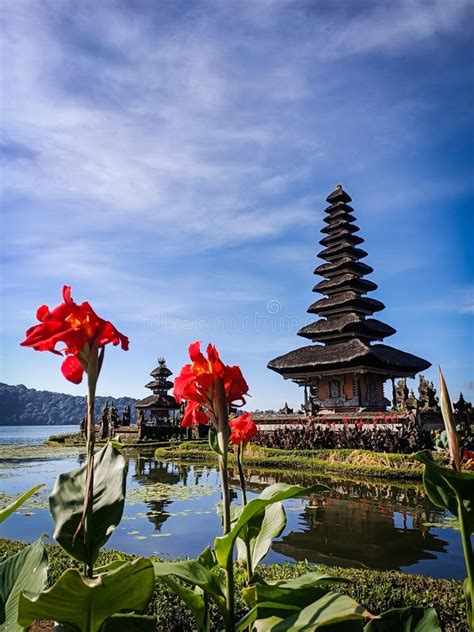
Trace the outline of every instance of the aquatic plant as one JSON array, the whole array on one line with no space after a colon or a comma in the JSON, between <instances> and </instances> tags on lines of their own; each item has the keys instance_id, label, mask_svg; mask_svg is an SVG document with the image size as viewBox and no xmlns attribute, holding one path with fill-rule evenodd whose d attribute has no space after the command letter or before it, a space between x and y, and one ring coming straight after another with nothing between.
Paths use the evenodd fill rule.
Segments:
<instances>
[{"instance_id":1,"label":"aquatic plant","mask_svg":"<svg viewBox=\"0 0 474 632\"><path fill-rule=\"evenodd\" d=\"M70 287L63 286L63 303L51 311L47 306L41 306L36 313L40 324L28 329L25 340L21 344L39 351L48 351L65 356L61 369L65 378L75 383L80 383L85 372L88 384L86 436L87 454L86 463L77 470L59 475L49 500L50 509L55 525L54 537L63 549L75 560L84 565L82 574L77 568L68 568L49 589L20 594L18 605L18 630L29 626L37 619L58 621L66 628L89 632L143 624L141 629L150 629L150 619L134 614L116 614L123 611L142 611L152 597L155 582L152 564L148 559L140 558L133 561L118 561L101 568L95 566L100 550L121 520L125 500L127 467L118 445L111 442L94 454L95 436L94 413L95 393L104 358L105 346L110 343L128 350L128 338L122 334L109 322L99 317L87 302L78 305L72 300ZM66 347L60 351L55 348L60 341Z\"/></svg>"},{"instance_id":2,"label":"aquatic plant","mask_svg":"<svg viewBox=\"0 0 474 632\"><path fill-rule=\"evenodd\" d=\"M467 471L461 471L461 453L455 424L453 411L446 383L441 369L439 369L440 391L440 404L448 439L451 468L441 466L435 463L429 451L420 452L414 457L424 464L423 480L426 492L430 499L435 505L445 508L458 519L462 542L467 574L464 584L468 625L470 630L474 631L474 557L471 539L474 529L474 473Z\"/></svg>"}]
</instances>

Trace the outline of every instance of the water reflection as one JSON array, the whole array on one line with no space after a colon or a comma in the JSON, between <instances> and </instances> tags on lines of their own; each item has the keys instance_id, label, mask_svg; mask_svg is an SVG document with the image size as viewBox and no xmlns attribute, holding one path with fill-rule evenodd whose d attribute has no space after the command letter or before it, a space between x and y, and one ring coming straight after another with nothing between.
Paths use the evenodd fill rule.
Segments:
<instances>
[{"instance_id":1,"label":"water reflection","mask_svg":"<svg viewBox=\"0 0 474 632\"><path fill-rule=\"evenodd\" d=\"M274 482L298 483L308 485L318 480L331 488L331 492L317 494L308 499L295 499L287 502L287 527L264 562L304 560L332 565L405 570L441 577L463 578L464 570L459 534L451 528L442 528L425 524L442 522L444 515L426 499L421 486L345 480L287 472L267 472L248 470L250 497ZM109 546L142 555L156 554L164 557L195 556L214 540L220 531L220 521L215 506L220 501L219 478L215 468L165 463L154 460L152 452L125 452L128 463L128 495L123 521L110 540ZM71 470L83 461L83 456L76 455L52 460L32 456L26 460L23 456L1 481L4 493L15 493L37 482L46 482L41 503L15 515L0 526L0 536L34 540L40 532L52 533L53 527L47 506L47 497L59 472ZM232 496L236 500L239 494L237 472L231 470ZM0 466L0 477L8 464L4 461Z\"/></svg>"},{"instance_id":2,"label":"water reflection","mask_svg":"<svg viewBox=\"0 0 474 632\"><path fill-rule=\"evenodd\" d=\"M425 560L438 560L448 553L451 542L442 535L448 535L448 531L426 526L427 522L440 522L445 513L432 505L425 495L421 486L416 486L332 479L328 477L318 477L318 481L330 487L329 493L313 494L307 502L299 504L297 519L289 513L288 527L281 538L274 543L273 550L292 560L304 561L333 565L382 569L398 569L423 566ZM308 485L315 482L314 476L281 473L267 474L249 471L249 488L256 492L267 485L278 482L298 483ZM436 574L444 573L439 568Z\"/></svg>"}]
</instances>

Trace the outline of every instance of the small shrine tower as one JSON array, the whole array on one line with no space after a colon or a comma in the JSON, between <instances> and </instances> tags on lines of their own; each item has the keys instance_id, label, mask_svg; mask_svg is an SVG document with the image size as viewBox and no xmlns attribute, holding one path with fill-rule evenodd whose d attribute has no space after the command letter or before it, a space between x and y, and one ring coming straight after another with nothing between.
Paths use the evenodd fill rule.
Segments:
<instances>
[{"instance_id":1,"label":"small shrine tower","mask_svg":"<svg viewBox=\"0 0 474 632\"><path fill-rule=\"evenodd\" d=\"M135 404L141 422L147 425L162 425L176 422L181 406L176 401L174 397L167 392L173 387L173 383L167 379L173 374L167 366L164 358L158 358L158 365L150 374L153 379L144 386L152 390L153 394L147 397Z\"/></svg>"},{"instance_id":2,"label":"small shrine tower","mask_svg":"<svg viewBox=\"0 0 474 632\"><path fill-rule=\"evenodd\" d=\"M305 410L314 413L320 410L331 410L337 413L355 411L361 408L370 411L386 411L383 384L390 377L392 381L392 398L396 406L395 377L411 377L430 366L429 362L416 356L383 344L371 344L394 334L396 329L370 316L384 309L384 304L377 300L363 295L376 289L378 285L364 277L374 269L360 261L368 253L358 247L365 241L356 234L359 230L355 223L350 197L339 184L327 198L329 205L325 210L327 216L323 221L328 225L322 229L324 237L319 243L325 248L317 255L326 262L316 267L314 274L324 277L312 290L326 296L311 304L307 312L319 315L320 319L300 329L298 335L317 343L294 350L269 362L268 367L305 388Z\"/></svg>"}]
</instances>

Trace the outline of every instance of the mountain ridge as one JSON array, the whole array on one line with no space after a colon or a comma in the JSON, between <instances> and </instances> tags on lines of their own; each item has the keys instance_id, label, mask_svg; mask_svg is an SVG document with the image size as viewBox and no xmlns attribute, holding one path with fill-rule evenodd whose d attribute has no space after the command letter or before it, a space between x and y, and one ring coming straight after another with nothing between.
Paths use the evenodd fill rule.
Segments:
<instances>
[{"instance_id":1,"label":"mountain ridge","mask_svg":"<svg viewBox=\"0 0 474 632\"><path fill-rule=\"evenodd\" d=\"M44 390L29 388L22 384L16 385L10 385L0 382L0 426L57 425L78 424L85 413L86 397ZM120 416L125 405L129 404L132 408L132 421L134 417L133 403L137 403L137 399L125 396L117 398L102 396L97 396L95 404L96 421L98 421L101 409L106 402L114 402Z\"/></svg>"}]
</instances>

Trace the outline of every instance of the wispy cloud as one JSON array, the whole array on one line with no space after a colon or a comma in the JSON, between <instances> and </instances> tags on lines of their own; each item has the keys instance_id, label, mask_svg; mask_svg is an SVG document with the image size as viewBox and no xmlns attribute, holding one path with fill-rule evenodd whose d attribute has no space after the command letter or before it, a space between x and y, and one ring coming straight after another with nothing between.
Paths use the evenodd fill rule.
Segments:
<instances>
[{"instance_id":1,"label":"wispy cloud","mask_svg":"<svg viewBox=\"0 0 474 632\"><path fill-rule=\"evenodd\" d=\"M163 311L172 318L199 321L203 313L243 316L257 312L275 297L290 305L306 300L312 279L308 275L302 287L294 281L297 270L311 270L325 194L341 178L353 192L363 234L380 264L378 277L393 283L405 273L417 275L432 246L425 230L431 216L427 205L464 198L469 186L462 160L451 168L448 159L432 168L442 142L449 144L465 123L461 97L454 104L449 96L461 82L457 39L466 40L472 9L468 0L378 0L374 2L266 0L159 3L154 2L21 0L4 4L1 47L1 118L0 167L2 174L3 319L5 332L15 326L15 316L25 321L32 303L54 293L66 281L100 303L102 296L144 338L148 320ZM265 355L280 347L283 337L253 334L254 349ZM462 295L456 298L457 311L470 310ZM238 347L239 343L229 335L226 343ZM445 62L444 48L454 57ZM379 234L387 241L380 249Z\"/></svg>"}]
</instances>

